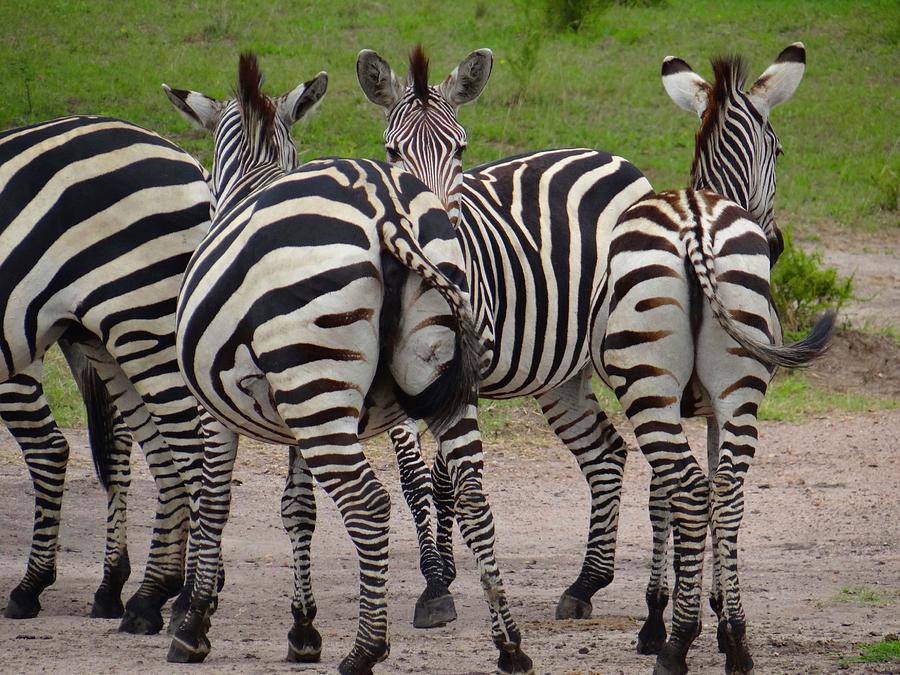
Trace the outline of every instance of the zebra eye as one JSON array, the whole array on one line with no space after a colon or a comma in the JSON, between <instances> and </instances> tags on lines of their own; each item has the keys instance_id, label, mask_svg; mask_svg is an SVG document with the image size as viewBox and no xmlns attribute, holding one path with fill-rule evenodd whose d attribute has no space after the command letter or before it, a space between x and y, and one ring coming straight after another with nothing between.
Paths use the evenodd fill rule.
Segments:
<instances>
[{"instance_id":1,"label":"zebra eye","mask_svg":"<svg viewBox=\"0 0 900 675\"><path fill-rule=\"evenodd\" d=\"M454 158L459 160L460 159L461 159L464 152L466 148L467 147L463 145L458 148L454 154Z\"/></svg>"},{"instance_id":2,"label":"zebra eye","mask_svg":"<svg viewBox=\"0 0 900 675\"><path fill-rule=\"evenodd\" d=\"M401 161L400 155L395 148L386 148L388 157L390 162L397 162Z\"/></svg>"}]
</instances>

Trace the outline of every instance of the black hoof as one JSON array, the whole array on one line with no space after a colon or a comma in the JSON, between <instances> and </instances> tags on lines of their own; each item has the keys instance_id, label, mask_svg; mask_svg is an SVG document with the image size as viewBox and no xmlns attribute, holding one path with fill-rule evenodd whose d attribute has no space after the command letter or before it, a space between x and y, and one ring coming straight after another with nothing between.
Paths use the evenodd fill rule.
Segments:
<instances>
[{"instance_id":1,"label":"black hoof","mask_svg":"<svg viewBox=\"0 0 900 675\"><path fill-rule=\"evenodd\" d=\"M726 620L723 619L718 622L717 631L717 644L719 653L726 653L728 648L728 640L727 635Z\"/></svg>"},{"instance_id":2,"label":"black hoof","mask_svg":"<svg viewBox=\"0 0 900 675\"><path fill-rule=\"evenodd\" d=\"M322 648L322 639L320 633L311 623L305 623L296 622L290 631L288 637L288 645L287 662L315 663L320 661Z\"/></svg>"},{"instance_id":3,"label":"black hoof","mask_svg":"<svg viewBox=\"0 0 900 675\"><path fill-rule=\"evenodd\" d=\"M653 671L653 675L686 675L688 671L686 663L686 647L679 641L673 641L669 640L663 647L659 654Z\"/></svg>"},{"instance_id":4,"label":"black hoof","mask_svg":"<svg viewBox=\"0 0 900 675\"><path fill-rule=\"evenodd\" d=\"M413 622L414 627L423 629L441 627L457 619L457 614L452 595L444 589L444 593L435 597L425 597L429 594L427 589L416 603Z\"/></svg>"},{"instance_id":5,"label":"black hoof","mask_svg":"<svg viewBox=\"0 0 900 675\"><path fill-rule=\"evenodd\" d=\"M531 658L524 653L519 645L513 644L507 644L500 647L500 651L497 670L501 674L526 673L524 674L534 673L533 664Z\"/></svg>"},{"instance_id":6,"label":"black hoof","mask_svg":"<svg viewBox=\"0 0 900 675\"><path fill-rule=\"evenodd\" d=\"M389 654L390 649L388 643L382 643L374 655L362 651L355 645L350 653L342 661L339 666L338 671L341 675L371 675L373 665L386 659Z\"/></svg>"},{"instance_id":7,"label":"black hoof","mask_svg":"<svg viewBox=\"0 0 900 675\"><path fill-rule=\"evenodd\" d=\"M564 592L557 604L555 615L555 619L587 619L591 617L592 611L592 605L590 601L585 601L568 594Z\"/></svg>"},{"instance_id":8,"label":"black hoof","mask_svg":"<svg viewBox=\"0 0 900 675\"><path fill-rule=\"evenodd\" d=\"M742 622L734 622L724 621L720 623L720 627L724 627L725 652L726 656L726 675L752 675L754 667L753 659L750 655L746 637L746 625Z\"/></svg>"},{"instance_id":9,"label":"black hoof","mask_svg":"<svg viewBox=\"0 0 900 675\"><path fill-rule=\"evenodd\" d=\"M17 587L11 591L8 603L4 611L4 617L11 619L27 619L36 617L41 610L41 606L37 594L24 591Z\"/></svg>"},{"instance_id":10,"label":"black hoof","mask_svg":"<svg viewBox=\"0 0 900 675\"><path fill-rule=\"evenodd\" d=\"M197 640L184 640L176 634L173 638L167 656L167 661L171 663L199 663L203 661L209 653L211 648L210 643L206 636L202 634Z\"/></svg>"},{"instance_id":11,"label":"black hoof","mask_svg":"<svg viewBox=\"0 0 900 675\"><path fill-rule=\"evenodd\" d=\"M125 611L121 598L98 590L95 594L94 600L90 614L91 618L114 619L122 617Z\"/></svg>"},{"instance_id":12,"label":"black hoof","mask_svg":"<svg viewBox=\"0 0 900 675\"><path fill-rule=\"evenodd\" d=\"M132 597L126 605L124 614L119 626L119 631L139 635L150 635L159 633L163 626L163 620L158 603L151 599L147 598Z\"/></svg>"},{"instance_id":13,"label":"black hoof","mask_svg":"<svg viewBox=\"0 0 900 675\"><path fill-rule=\"evenodd\" d=\"M660 653L666 642L667 634L664 622L660 621L652 621L648 619L639 631L637 642L637 653L644 655L655 655Z\"/></svg>"}]
</instances>

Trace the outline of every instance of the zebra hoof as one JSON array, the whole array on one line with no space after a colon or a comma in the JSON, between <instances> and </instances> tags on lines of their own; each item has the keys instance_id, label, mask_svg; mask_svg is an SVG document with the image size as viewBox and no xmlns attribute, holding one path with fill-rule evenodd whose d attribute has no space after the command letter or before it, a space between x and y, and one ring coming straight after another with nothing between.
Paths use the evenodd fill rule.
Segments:
<instances>
[{"instance_id":1,"label":"zebra hoof","mask_svg":"<svg viewBox=\"0 0 900 675\"><path fill-rule=\"evenodd\" d=\"M139 635L151 635L159 633L163 626L163 619L160 611L149 603L140 599L132 598L127 604L118 629L121 632Z\"/></svg>"},{"instance_id":2,"label":"zebra hoof","mask_svg":"<svg viewBox=\"0 0 900 675\"><path fill-rule=\"evenodd\" d=\"M687 647L679 641L669 641L663 647L659 654L653 671L653 675L686 675L688 671L686 663L686 653Z\"/></svg>"},{"instance_id":3,"label":"zebra hoof","mask_svg":"<svg viewBox=\"0 0 900 675\"><path fill-rule=\"evenodd\" d=\"M719 653L727 654L728 646L728 641L726 621L723 619L718 622L717 629L717 644Z\"/></svg>"},{"instance_id":4,"label":"zebra hoof","mask_svg":"<svg viewBox=\"0 0 900 675\"><path fill-rule=\"evenodd\" d=\"M39 613L41 608L38 595L24 591L17 587L11 591L8 603L4 610L4 617L10 619L28 619L36 617Z\"/></svg>"},{"instance_id":5,"label":"zebra hoof","mask_svg":"<svg viewBox=\"0 0 900 675\"><path fill-rule=\"evenodd\" d=\"M167 661L171 663L199 663L203 662L210 651L211 647L209 640L204 634L195 640L185 640L177 634L173 638L167 656Z\"/></svg>"},{"instance_id":6,"label":"zebra hoof","mask_svg":"<svg viewBox=\"0 0 900 675\"><path fill-rule=\"evenodd\" d=\"M443 626L455 620L457 615L453 598L446 587L435 589L428 587L416 603L413 621L414 628L426 629Z\"/></svg>"},{"instance_id":7,"label":"zebra hoof","mask_svg":"<svg viewBox=\"0 0 900 675\"><path fill-rule=\"evenodd\" d=\"M754 668L754 663L749 651L746 635L746 625L743 621L725 621L720 622L720 628L724 627L723 631L724 635L726 660L725 675L752 675Z\"/></svg>"},{"instance_id":8,"label":"zebra hoof","mask_svg":"<svg viewBox=\"0 0 900 675\"><path fill-rule=\"evenodd\" d=\"M587 619L591 617L593 608L591 602L582 600L566 593L563 593L556 607L555 618L559 620L568 619Z\"/></svg>"},{"instance_id":9,"label":"zebra hoof","mask_svg":"<svg viewBox=\"0 0 900 675\"><path fill-rule=\"evenodd\" d=\"M382 642L378 650L377 654L373 655L362 651L355 645L351 651L341 662L338 668L339 675L372 675L372 667L376 664L386 659L390 650L388 643Z\"/></svg>"},{"instance_id":10,"label":"zebra hoof","mask_svg":"<svg viewBox=\"0 0 900 675\"><path fill-rule=\"evenodd\" d=\"M534 673L533 662L524 652L518 644L507 644L501 646L498 662L497 670L501 675L512 674L530 674Z\"/></svg>"},{"instance_id":11,"label":"zebra hoof","mask_svg":"<svg viewBox=\"0 0 900 675\"><path fill-rule=\"evenodd\" d=\"M106 593L102 593L98 590L95 594L90 616L91 618L112 619L122 618L124 614L124 606L120 598Z\"/></svg>"},{"instance_id":12,"label":"zebra hoof","mask_svg":"<svg viewBox=\"0 0 900 675\"><path fill-rule=\"evenodd\" d=\"M287 661L298 663L315 663L321 660L322 640L320 633L311 623L296 622L288 634L288 646Z\"/></svg>"},{"instance_id":13,"label":"zebra hoof","mask_svg":"<svg viewBox=\"0 0 900 675\"><path fill-rule=\"evenodd\" d=\"M667 634L664 622L658 619L649 617L640 630L637 641L637 653L644 655L655 655L660 653L666 642Z\"/></svg>"}]
</instances>

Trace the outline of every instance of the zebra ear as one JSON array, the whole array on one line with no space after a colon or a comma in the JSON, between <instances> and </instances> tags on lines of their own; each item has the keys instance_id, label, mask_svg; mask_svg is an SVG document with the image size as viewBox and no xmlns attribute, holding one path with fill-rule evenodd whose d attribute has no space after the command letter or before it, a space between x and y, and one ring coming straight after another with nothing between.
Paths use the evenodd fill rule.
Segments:
<instances>
[{"instance_id":1,"label":"zebra ear","mask_svg":"<svg viewBox=\"0 0 900 675\"><path fill-rule=\"evenodd\" d=\"M386 61L373 50L365 49L359 52L357 63L357 74L360 85L367 98L375 104L389 110L394 106L401 97L403 89L397 77Z\"/></svg>"},{"instance_id":2,"label":"zebra ear","mask_svg":"<svg viewBox=\"0 0 900 675\"><path fill-rule=\"evenodd\" d=\"M663 86L670 97L678 106L701 117L707 107L710 85L700 76L682 59L668 55L663 61L661 74Z\"/></svg>"},{"instance_id":3,"label":"zebra ear","mask_svg":"<svg viewBox=\"0 0 900 675\"><path fill-rule=\"evenodd\" d=\"M307 116L315 110L325 95L328 83L328 74L323 70L313 78L300 85L290 92L279 97L275 101L277 112L281 119L288 127Z\"/></svg>"},{"instance_id":4,"label":"zebra ear","mask_svg":"<svg viewBox=\"0 0 900 675\"><path fill-rule=\"evenodd\" d=\"M161 84L163 89L169 99L182 116L190 123L196 127L214 131L220 120L224 107L224 103L211 98L201 93L193 91L174 89L165 84Z\"/></svg>"},{"instance_id":5,"label":"zebra ear","mask_svg":"<svg viewBox=\"0 0 900 675\"><path fill-rule=\"evenodd\" d=\"M460 63L439 87L442 96L452 105L456 107L472 102L481 94L488 81L492 68L493 58L491 49L484 48L472 52Z\"/></svg>"},{"instance_id":6,"label":"zebra ear","mask_svg":"<svg viewBox=\"0 0 900 675\"><path fill-rule=\"evenodd\" d=\"M788 100L795 92L805 72L806 56L805 47L802 42L795 42L780 53L773 64L764 72L748 91L748 95L759 110L764 116L768 116L772 108Z\"/></svg>"}]
</instances>

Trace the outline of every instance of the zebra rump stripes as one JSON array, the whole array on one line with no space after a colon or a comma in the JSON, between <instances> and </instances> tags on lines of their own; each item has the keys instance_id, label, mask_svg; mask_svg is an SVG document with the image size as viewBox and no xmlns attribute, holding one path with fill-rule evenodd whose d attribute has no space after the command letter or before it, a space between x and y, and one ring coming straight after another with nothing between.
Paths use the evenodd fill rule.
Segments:
<instances>
[{"instance_id":1,"label":"zebra rump stripes","mask_svg":"<svg viewBox=\"0 0 900 675\"><path fill-rule=\"evenodd\" d=\"M181 587L188 522L188 494L194 472L189 461L199 455L201 430L196 404L184 386L174 354L174 317L176 294L187 259L209 224L209 190L204 169L191 157L159 136L129 123L102 117L66 117L0 133L0 393L0 412L22 447L36 490L35 531L28 569L22 583L12 591L6 616L34 616L39 609L38 595L55 577L59 516L68 448L53 419L41 387L41 361L46 350L59 339L69 360L86 357L122 416L112 438L118 449L110 475L110 530L104 576L94 614L120 614L118 592L129 572L124 536L124 498L128 483L126 456L131 447L122 420L145 451L159 494L151 549L143 584L127 604L121 628L132 632L157 632L163 624L159 608Z\"/></svg>"},{"instance_id":2,"label":"zebra rump stripes","mask_svg":"<svg viewBox=\"0 0 900 675\"><path fill-rule=\"evenodd\" d=\"M255 57L244 54L240 62L238 99L224 103L211 119L193 107L197 119L215 131L216 182L223 188L211 230L192 258L179 299L177 333L179 358L188 383L206 409L234 432L293 446L282 514L294 547L295 581L288 660L318 661L322 640L312 623L317 613L309 578L308 547L315 514L308 477L310 473L336 502L358 553L360 568L359 630L352 650L339 666L342 673L364 673L389 654L386 599L389 496L372 472L358 439L389 427L406 415L397 402L398 397L438 424L452 425L461 412L468 414L476 397L482 343L474 330L460 251L443 206L415 177L382 163L363 160L320 160L286 173L278 160L290 154L277 145L291 142L286 122L277 112L277 103L259 92L261 78ZM236 445L226 443L219 449L208 448L204 462L204 499L201 504L199 565L190 610L173 637L170 661L199 661L209 653L207 614L214 596L215 564L230 503L230 480ZM506 657L526 662L501 587L496 598L495 639ZM175 105L192 107L187 92L167 90Z\"/></svg>"},{"instance_id":3,"label":"zebra rump stripes","mask_svg":"<svg viewBox=\"0 0 900 675\"><path fill-rule=\"evenodd\" d=\"M757 447L757 411L776 366L802 367L825 352L835 319L834 312L825 313L804 341L781 347L781 330L768 292L771 255L779 241L773 218L775 161L778 144L767 118L771 108L791 96L802 76L805 52L801 43L789 46L746 94L742 90L745 64L738 58L714 61L715 83L711 87L679 60L667 59L663 66L663 81L672 98L703 117L692 175L699 188L719 178L725 195L702 188L659 193L629 208L614 230L609 252L608 275L592 319L592 358L597 369L614 390L633 426L638 443L652 468L651 520L654 531L654 563L646 598L650 615L639 636L638 649L645 654L660 651L654 673L687 673L686 654L699 630L701 580L707 526L712 537L714 573L710 603L719 618L718 638L729 675L753 672L737 575L737 535L743 515L743 481ZM709 479L690 452L681 424L682 416L707 415ZM665 551L669 524L674 530L676 580L671 634L667 642L662 613L669 598L665 578Z\"/></svg>"}]
</instances>

